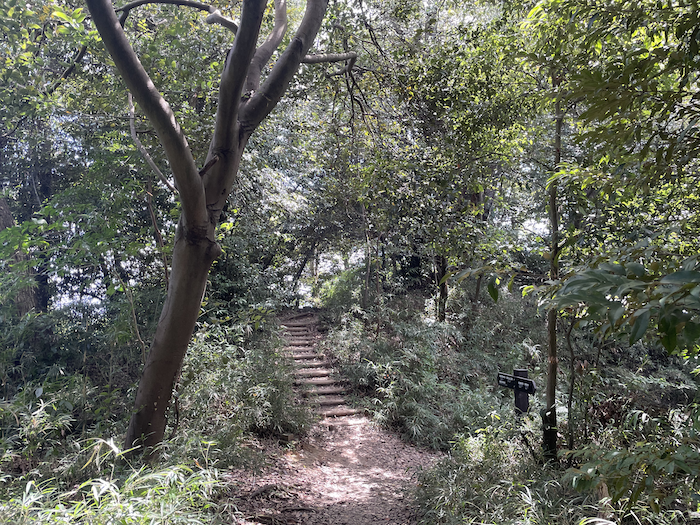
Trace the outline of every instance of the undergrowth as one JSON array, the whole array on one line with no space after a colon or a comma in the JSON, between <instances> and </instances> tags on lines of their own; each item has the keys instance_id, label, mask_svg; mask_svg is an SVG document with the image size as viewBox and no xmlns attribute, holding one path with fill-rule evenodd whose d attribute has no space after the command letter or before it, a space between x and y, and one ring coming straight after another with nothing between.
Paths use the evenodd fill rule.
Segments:
<instances>
[{"instance_id":1,"label":"undergrowth","mask_svg":"<svg viewBox=\"0 0 700 525\"><path fill-rule=\"evenodd\" d=\"M3 496L0 501L0 522L20 525L52 523L61 524L87 523L94 524L198 524L224 522L231 519L236 510L217 504L217 494L222 492L223 483L216 469L202 466L196 459L192 465L175 464L152 467L133 467L124 461L123 454L112 440L97 439L75 444L73 453L66 453L63 459L79 466L85 478L77 483L75 479L60 476L60 472L54 477L24 476L18 488L18 480L10 484L8 475L1 477Z\"/></svg>"},{"instance_id":2,"label":"undergrowth","mask_svg":"<svg viewBox=\"0 0 700 525\"><path fill-rule=\"evenodd\" d=\"M452 290L446 323L436 322L433 302L420 292L374 297L375 306L364 310L356 303L340 314L335 302L324 352L332 355L358 395L357 402L370 411L378 422L398 430L408 441L448 451L448 457L421 475L416 497L424 524L533 524L552 525L669 524L691 523L698 518L700 461L699 424L692 404L697 392L697 383L690 373L696 361L679 359L641 341L631 347L620 340L600 341L591 331L569 329L567 318L560 321L559 375L556 397L560 454L560 464L544 464L540 449L541 421L537 414L542 407L547 366L544 323L534 301L503 290L498 304L479 297L469 285ZM512 392L495 386L496 372L526 368L540 389L530 400L530 414L518 423L513 416ZM346 280L337 287L347 297L352 281Z\"/></svg>"},{"instance_id":3,"label":"undergrowth","mask_svg":"<svg viewBox=\"0 0 700 525\"><path fill-rule=\"evenodd\" d=\"M410 441L438 449L446 449L456 433L472 431L485 425L494 414L512 414L513 409L511 397L498 389L480 371L484 358L476 361L473 353L463 349L464 339L461 333L449 324L432 322L418 318L408 321L395 321L384 319L381 330L361 319L346 314L324 343L325 352L332 355L358 395L357 402L369 410L380 423L398 430ZM504 361L510 360L511 356L503 356Z\"/></svg>"},{"instance_id":4,"label":"undergrowth","mask_svg":"<svg viewBox=\"0 0 700 525\"><path fill-rule=\"evenodd\" d=\"M258 438L288 432L303 433L311 420L307 410L295 404L289 363L279 352L280 342L269 314L253 311L233 322L229 321L201 325L190 346L169 416L170 427L155 464L147 466L132 465L117 445L124 433L126 421L118 415L128 412L127 404L132 398L78 374L26 383L14 396L0 403L0 523L84 523L99 524L232 523L236 514L225 496L226 485L217 469L244 465L256 469L264 460L253 444Z\"/></svg>"}]
</instances>

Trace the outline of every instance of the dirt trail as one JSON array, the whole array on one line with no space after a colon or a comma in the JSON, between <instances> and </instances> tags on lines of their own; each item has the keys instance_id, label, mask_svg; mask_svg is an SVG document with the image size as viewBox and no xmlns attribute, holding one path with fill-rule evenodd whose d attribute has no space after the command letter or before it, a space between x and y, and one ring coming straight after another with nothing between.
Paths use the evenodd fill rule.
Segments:
<instances>
[{"instance_id":1,"label":"dirt trail","mask_svg":"<svg viewBox=\"0 0 700 525\"><path fill-rule=\"evenodd\" d=\"M438 455L406 444L396 435L376 427L365 417L354 413L345 403L337 378L331 386L334 405L330 406L317 400L326 396L322 392L318 398L311 397L311 403L316 403L318 414L341 413L350 415L322 418L304 439L287 448L279 446L269 448L270 465L256 475L244 470L231 471L228 476L239 488L239 493L233 502L244 515L241 525L259 523L276 525L291 524L326 525L367 525L380 524L403 525L416 523L415 509L407 492L415 483L415 475L418 470L429 467L438 459ZM308 349L312 349L318 339L315 316L307 316L309 338L314 336L315 342ZM288 339L290 353L298 352L300 345L299 331ZM315 355L313 360L323 364L318 366L333 374L323 356ZM307 374L298 377L301 385L308 378ZM288 318L283 324L291 324Z\"/></svg>"}]
</instances>

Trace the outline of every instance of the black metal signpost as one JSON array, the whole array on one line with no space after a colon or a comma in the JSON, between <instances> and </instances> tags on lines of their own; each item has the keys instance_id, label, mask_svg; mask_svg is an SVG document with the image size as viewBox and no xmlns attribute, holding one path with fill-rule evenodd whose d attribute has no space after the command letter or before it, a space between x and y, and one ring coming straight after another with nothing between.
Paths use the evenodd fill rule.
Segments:
<instances>
[{"instance_id":1,"label":"black metal signpost","mask_svg":"<svg viewBox=\"0 0 700 525\"><path fill-rule=\"evenodd\" d=\"M525 369L514 369L513 375L499 372L497 377L497 381L500 386L513 389L515 393L515 405L516 415L521 415L527 413L529 409L529 395L536 393L536 387L534 381L528 378L528 371Z\"/></svg>"}]
</instances>

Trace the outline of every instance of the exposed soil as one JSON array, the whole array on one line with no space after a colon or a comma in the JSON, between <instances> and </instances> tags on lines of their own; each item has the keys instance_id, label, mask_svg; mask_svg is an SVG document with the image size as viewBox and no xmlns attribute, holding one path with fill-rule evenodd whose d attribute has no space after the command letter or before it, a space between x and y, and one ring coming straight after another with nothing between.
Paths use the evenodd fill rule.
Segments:
<instances>
[{"instance_id":1,"label":"exposed soil","mask_svg":"<svg viewBox=\"0 0 700 525\"><path fill-rule=\"evenodd\" d=\"M417 471L428 468L439 458L438 454L408 445L396 435L378 428L362 415L351 414L347 416L322 418L303 440L268 448L269 466L255 474L245 470L230 471L227 476L238 489L232 502L245 517L237 523L332 525L361 525L380 524L403 525L416 523L416 510L413 506L410 491L415 485ZM309 337L318 340L315 315L306 315L303 320L308 326ZM303 321L296 319L293 330L299 331ZM329 413L327 407L321 406L316 409L319 414ZM315 356L319 361L323 362L323 356Z\"/></svg>"}]
</instances>

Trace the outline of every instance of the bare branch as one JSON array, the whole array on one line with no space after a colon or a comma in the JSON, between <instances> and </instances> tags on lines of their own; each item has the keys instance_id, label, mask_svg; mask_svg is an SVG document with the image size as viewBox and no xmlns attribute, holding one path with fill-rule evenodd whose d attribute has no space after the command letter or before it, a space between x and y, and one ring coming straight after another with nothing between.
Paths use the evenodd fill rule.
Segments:
<instances>
[{"instance_id":1,"label":"bare branch","mask_svg":"<svg viewBox=\"0 0 700 525\"><path fill-rule=\"evenodd\" d=\"M10 130L1 135L0 136L0 141L3 141L7 139L13 135L19 128L22 124L28 117L24 114L15 124L15 126Z\"/></svg>"},{"instance_id":2,"label":"bare branch","mask_svg":"<svg viewBox=\"0 0 700 525\"><path fill-rule=\"evenodd\" d=\"M264 12L267 0L252 0L243 4L241 15L240 27L226 61L220 84L219 101L213 140L210 149L209 158L213 155L226 156L232 144L237 144L239 140L237 120L240 101L249 65L254 55Z\"/></svg>"},{"instance_id":3,"label":"bare branch","mask_svg":"<svg viewBox=\"0 0 700 525\"><path fill-rule=\"evenodd\" d=\"M245 88L246 92L256 91L260 85L260 78L263 67L267 64L274 52L280 44L287 30L287 13L286 0L275 0L275 21L273 29L263 44L257 49L251 62L247 77Z\"/></svg>"},{"instance_id":4,"label":"bare branch","mask_svg":"<svg viewBox=\"0 0 700 525\"><path fill-rule=\"evenodd\" d=\"M218 9L210 5L191 0L137 0L115 10L115 12L123 12L119 19L121 25L124 26L125 21L132 9L148 4L164 4L175 5L193 8L210 13L205 20L209 24L219 24L229 29L235 34L239 27L230 19L223 16Z\"/></svg>"},{"instance_id":5,"label":"bare branch","mask_svg":"<svg viewBox=\"0 0 700 525\"><path fill-rule=\"evenodd\" d=\"M183 217L187 231L209 223L206 209L204 188L186 139L176 120L171 108L158 91L143 67L126 37L109 0L86 0L94 23L98 30L105 46L113 59L127 87L136 99L141 109L153 125L166 154L181 197Z\"/></svg>"},{"instance_id":6,"label":"bare branch","mask_svg":"<svg viewBox=\"0 0 700 525\"><path fill-rule=\"evenodd\" d=\"M135 1L115 9L115 12L120 12L129 11L137 7L148 4L165 4L178 5L188 7L192 7L201 10L208 11L212 11L215 9L210 5L191 0L135 0Z\"/></svg>"},{"instance_id":7,"label":"bare branch","mask_svg":"<svg viewBox=\"0 0 700 525\"><path fill-rule=\"evenodd\" d=\"M304 17L294 37L284 52L275 64L271 72L259 90L254 93L252 97L241 106L239 119L242 135L248 137L277 104L286 90L292 78L298 69L302 59L310 48L317 33L321 26L329 0L308 0Z\"/></svg>"},{"instance_id":8,"label":"bare branch","mask_svg":"<svg viewBox=\"0 0 700 525\"><path fill-rule=\"evenodd\" d=\"M163 261L165 286L166 290L169 288L169 275L167 255L166 255L164 242L159 227L158 229L157 219L152 206L152 186L150 176L147 181L146 198L147 206L152 223L154 227L154 233L158 247L159 247Z\"/></svg>"},{"instance_id":9,"label":"bare branch","mask_svg":"<svg viewBox=\"0 0 700 525\"><path fill-rule=\"evenodd\" d=\"M357 52L347 52L340 54L310 55L308 55L302 59L302 63L316 64L321 63L330 63L334 62L347 61L345 66L333 72L326 75L328 77L339 76L352 71L357 59Z\"/></svg>"},{"instance_id":10,"label":"bare branch","mask_svg":"<svg viewBox=\"0 0 700 525\"><path fill-rule=\"evenodd\" d=\"M238 25L232 20L226 17L225 18L217 8L212 11L210 9L210 14L205 18L206 23L211 24L218 24L232 31L235 35L238 30Z\"/></svg>"},{"instance_id":11,"label":"bare branch","mask_svg":"<svg viewBox=\"0 0 700 525\"><path fill-rule=\"evenodd\" d=\"M317 55L308 55L301 59L301 63L315 64L322 63L326 63L339 62L349 60L353 61L357 59L357 52L348 52L346 53L340 53Z\"/></svg>"},{"instance_id":12,"label":"bare branch","mask_svg":"<svg viewBox=\"0 0 700 525\"><path fill-rule=\"evenodd\" d=\"M218 155L214 155L214 156L210 158L203 168L199 171L199 175L203 177L219 160L220 159Z\"/></svg>"},{"instance_id":13,"label":"bare branch","mask_svg":"<svg viewBox=\"0 0 700 525\"><path fill-rule=\"evenodd\" d=\"M87 51L87 45L83 45L72 62L61 75L60 77L46 92L47 95L51 95L72 73L75 69L76 65L82 60L85 55Z\"/></svg>"},{"instance_id":14,"label":"bare branch","mask_svg":"<svg viewBox=\"0 0 700 525\"><path fill-rule=\"evenodd\" d=\"M139 151L151 168L170 191L176 194L178 193L177 189L174 187L157 166L146 149L138 138L135 126L135 111L132 94L129 91L128 98L130 125L131 136Z\"/></svg>"}]
</instances>

